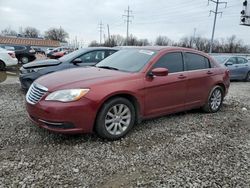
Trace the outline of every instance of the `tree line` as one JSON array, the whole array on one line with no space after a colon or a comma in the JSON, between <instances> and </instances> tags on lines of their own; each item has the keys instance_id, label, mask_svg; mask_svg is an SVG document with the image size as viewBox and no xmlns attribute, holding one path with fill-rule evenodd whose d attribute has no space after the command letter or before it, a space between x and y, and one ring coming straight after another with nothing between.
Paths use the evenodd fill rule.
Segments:
<instances>
[{"instance_id":1,"label":"tree line","mask_svg":"<svg viewBox=\"0 0 250 188\"><path fill-rule=\"evenodd\" d=\"M89 45L90 47L99 46L108 46L106 47L122 46L127 44L130 46L145 46L149 45L166 46L176 46L196 49L202 51L209 53L210 44L210 40L204 37L199 37L201 36L196 37L188 36L182 38L177 42L173 40L172 40L166 36L158 36L155 40L154 42L149 42L148 39L139 39L131 34L127 41L123 36L119 35L111 35L109 39L106 39L104 43L102 44L97 43L97 41L92 41ZM239 39L234 35L231 36L226 38L223 38L215 40L214 41L213 48L213 52L216 53L250 53L250 47L249 45L245 45L243 41Z\"/></svg>"},{"instance_id":2,"label":"tree line","mask_svg":"<svg viewBox=\"0 0 250 188\"><path fill-rule=\"evenodd\" d=\"M43 33L43 37L40 37L40 31L37 29L33 27L31 27L19 28L19 32L18 32L14 30L10 27L3 29L0 34L0 35L5 36L12 36L30 38L46 38L44 39L54 40L62 42L66 42L66 40L69 36L69 34L62 28L50 28L46 31Z\"/></svg>"},{"instance_id":3,"label":"tree line","mask_svg":"<svg viewBox=\"0 0 250 188\"><path fill-rule=\"evenodd\" d=\"M131 35L129 36L128 40L124 37L118 34L119 35L112 35L108 38L106 38L103 44L100 44L96 41L92 41L89 45L90 47L101 46L111 47L118 46L123 46L127 45L132 46L145 46L149 45L168 46L176 46L189 48L193 48L205 52L209 52L210 40L204 37L199 37L187 36L182 38L177 42L171 39L166 36L158 36L154 42L149 42L149 40L145 38L144 39L140 39L135 36ZM218 53L250 53L250 45L245 45L243 41L239 39L234 35L232 36L225 38L214 40L213 48L213 52ZM15 36L31 38L39 38L40 34L39 30L33 27L20 28L18 32L9 27L1 31L0 35L5 36ZM56 40L61 42L65 42L69 35L64 29L60 27L61 28L51 28L43 33L43 38L51 40Z\"/></svg>"}]
</instances>

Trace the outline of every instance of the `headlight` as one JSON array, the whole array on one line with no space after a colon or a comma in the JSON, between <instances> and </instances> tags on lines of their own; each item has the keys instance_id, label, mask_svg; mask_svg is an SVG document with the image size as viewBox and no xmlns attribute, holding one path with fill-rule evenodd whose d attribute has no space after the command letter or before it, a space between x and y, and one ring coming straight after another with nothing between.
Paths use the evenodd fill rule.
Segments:
<instances>
[{"instance_id":1,"label":"headlight","mask_svg":"<svg viewBox=\"0 0 250 188\"><path fill-rule=\"evenodd\" d=\"M89 89L69 89L65 90L59 90L52 93L47 96L45 100L50 101L54 101L69 102L78 100L82 97L88 93Z\"/></svg>"}]
</instances>

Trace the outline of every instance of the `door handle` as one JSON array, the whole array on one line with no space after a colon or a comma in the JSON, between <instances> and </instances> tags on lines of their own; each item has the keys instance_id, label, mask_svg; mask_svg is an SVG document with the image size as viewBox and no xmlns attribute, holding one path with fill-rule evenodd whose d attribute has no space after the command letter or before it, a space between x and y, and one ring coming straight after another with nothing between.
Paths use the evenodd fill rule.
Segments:
<instances>
[{"instance_id":1,"label":"door handle","mask_svg":"<svg viewBox=\"0 0 250 188\"><path fill-rule=\"evenodd\" d=\"M179 79L185 79L187 77L185 76L181 74L181 75L178 76Z\"/></svg>"},{"instance_id":2,"label":"door handle","mask_svg":"<svg viewBox=\"0 0 250 188\"><path fill-rule=\"evenodd\" d=\"M213 72L209 71L206 73L209 75L213 74Z\"/></svg>"}]
</instances>

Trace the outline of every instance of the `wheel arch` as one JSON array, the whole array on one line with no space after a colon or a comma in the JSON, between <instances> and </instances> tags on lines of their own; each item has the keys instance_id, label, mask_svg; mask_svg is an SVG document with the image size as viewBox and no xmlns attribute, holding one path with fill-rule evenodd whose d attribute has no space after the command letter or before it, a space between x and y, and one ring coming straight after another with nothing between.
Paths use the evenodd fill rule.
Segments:
<instances>
[{"instance_id":1,"label":"wheel arch","mask_svg":"<svg viewBox=\"0 0 250 188\"><path fill-rule=\"evenodd\" d=\"M141 106L138 98L134 95L128 92L122 92L120 93L115 93L108 96L103 99L103 101L102 101L100 106L99 106L95 117L94 126L95 127L97 117L101 109L106 102L115 98L122 97L120 98L124 98L130 101L134 107L135 109L136 114L135 121L136 123L140 123L142 119L141 112Z\"/></svg>"},{"instance_id":2,"label":"wheel arch","mask_svg":"<svg viewBox=\"0 0 250 188\"><path fill-rule=\"evenodd\" d=\"M6 67L6 63L4 62L5 61L0 58L0 63L1 61L4 65L4 67Z\"/></svg>"},{"instance_id":3,"label":"wheel arch","mask_svg":"<svg viewBox=\"0 0 250 188\"><path fill-rule=\"evenodd\" d=\"M219 82L221 83L217 83L215 86L217 85L221 87L223 90L223 97L225 97L226 93L226 87L223 83Z\"/></svg>"}]
</instances>

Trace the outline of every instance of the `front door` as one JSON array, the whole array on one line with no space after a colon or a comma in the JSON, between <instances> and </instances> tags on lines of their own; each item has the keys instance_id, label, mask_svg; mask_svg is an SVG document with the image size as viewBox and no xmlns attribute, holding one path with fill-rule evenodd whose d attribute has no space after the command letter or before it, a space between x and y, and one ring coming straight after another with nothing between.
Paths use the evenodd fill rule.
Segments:
<instances>
[{"instance_id":1,"label":"front door","mask_svg":"<svg viewBox=\"0 0 250 188\"><path fill-rule=\"evenodd\" d=\"M170 113L177 112L185 106L185 98L187 90L187 77L184 71L183 57L181 52L172 52L164 55L154 64L150 70L157 68L167 68L170 73L166 76L161 76L145 77L145 106L144 115L147 117L151 117Z\"/></svg>"}]
</instances>

